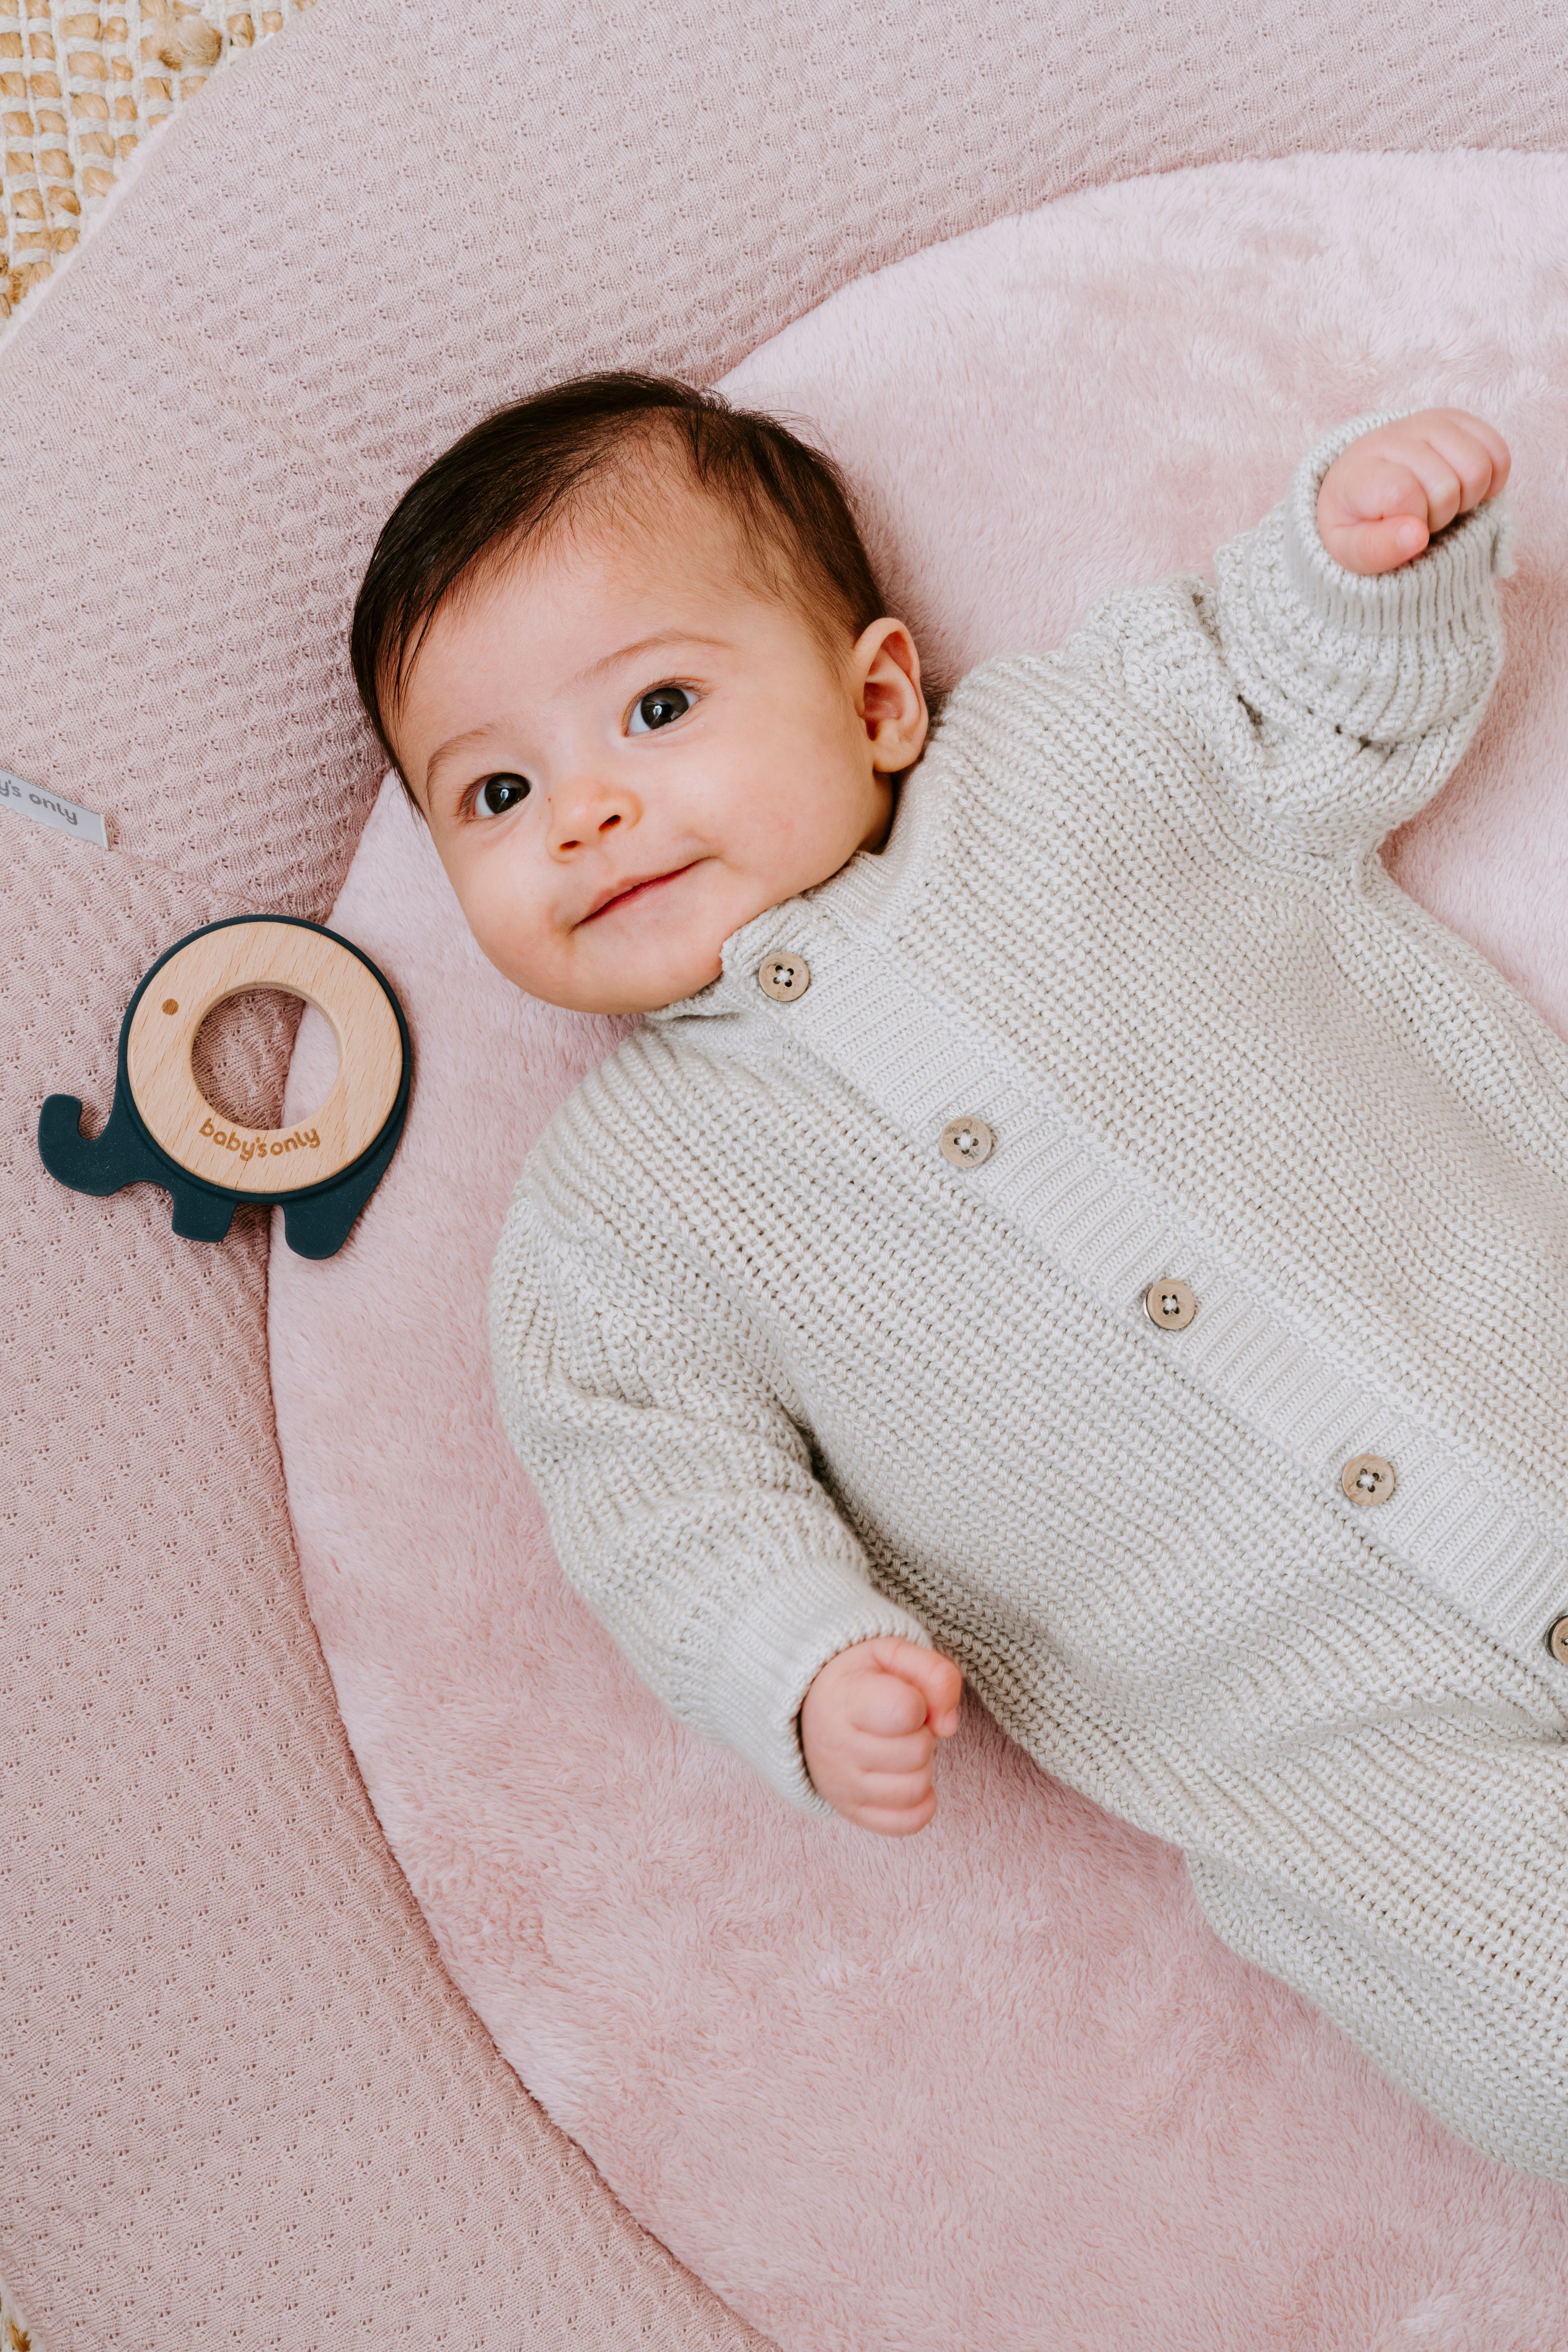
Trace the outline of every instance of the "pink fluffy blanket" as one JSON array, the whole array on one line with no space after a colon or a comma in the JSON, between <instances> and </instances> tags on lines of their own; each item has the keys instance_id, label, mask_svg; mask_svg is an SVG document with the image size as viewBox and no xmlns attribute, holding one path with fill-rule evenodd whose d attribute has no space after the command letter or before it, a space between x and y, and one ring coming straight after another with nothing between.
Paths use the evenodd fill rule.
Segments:
<instances>
[{"instance_id":1,"label":"pink fluffy blanket","mask_svg":"<svg viewBox=\"0 0 1568 2352\"><path fill-rule=\"evenodd\" d=\"M369 1793L454 1974L521 2074L648 2227L789 2352L1550 2352L1568 2338L1568 2193L1508 2175L1447 2137L1296 1998L1219 1948L1195 1912L1179 1858L1045 1780L974 1708L944 1769L938 1823L907 1845L798 1818L663 1714L564 1584L493 1408L482 1312L489 1255L517 1167L553 1106L614 1032L520 998L479 960L421 831L387 787L332 919L385 966L411 1012L419 1072L405 1141L348 1250L325 1265L273 1254L272 1349L279 1425L310 1604ZM1397 876L1568 1031L1568 958L1563 940L1568 526L1568 168L1552 159L1462 156L1302 160L1181 173L1079 196L934 249L847 290L751 357L729 381L738 396L802 417L848 466L886 581L946 679L994 651L1058 642L1097 592L1193 565L1279 496L1294 456L1326 424L1383 404L1459 403L1494 416L1515 446L1520 566L1505 590L1510 663L1486 730L1439 807L1388 852ZM291 1078L290 1117L322 1091L322 1038L306 1024Z\"/></svg>"}]
</instances>

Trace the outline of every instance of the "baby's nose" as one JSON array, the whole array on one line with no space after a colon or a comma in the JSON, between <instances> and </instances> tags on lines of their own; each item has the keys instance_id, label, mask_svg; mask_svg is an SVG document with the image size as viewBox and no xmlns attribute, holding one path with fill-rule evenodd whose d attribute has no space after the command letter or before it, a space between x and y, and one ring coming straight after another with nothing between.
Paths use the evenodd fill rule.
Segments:
<instances>
[{"instance_id":1,"label":"baby's nose","mask_svg":"<svg viewBox=\"0 0 1568 2352\"><path fill-rule=\"evenodd\" d=\"M621 812L616 811L604 817L598 824L597 832L602 836L622 823ZM563 835L557 840L556 846L565 852L584 846L583 839L575 836L568 837Z\"/></svg>"},{"instance_id":2,"label":"baby's nose","mask_svg":"<svg viewBox=\"0 0 1568 2352\"><path fill-rule=\"evenodd\" d=\"M636 822L638 812L634 797L626 792L590 786L563 793L553 801L550 844L552 855L568 857L599 842L616 831Z\"/></svg>"}]
</instances>

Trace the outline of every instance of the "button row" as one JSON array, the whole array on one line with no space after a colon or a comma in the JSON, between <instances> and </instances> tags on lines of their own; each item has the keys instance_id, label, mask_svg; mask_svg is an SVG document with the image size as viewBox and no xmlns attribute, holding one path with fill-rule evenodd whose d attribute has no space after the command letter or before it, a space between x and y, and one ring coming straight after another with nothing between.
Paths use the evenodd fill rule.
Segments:
<instances>
[{"instance_id":1,"label":"button row","mask_svg":"<svg viewBox=\"0 0 1568 2352\"><path fill-rule=\"evenodd\" d=\"M1340 1483L1346 1498L1360 1507L1378 1507L1392 1497L1398 1485L1394 1467L1385 1458L1363 1453L1349 1459L1342 1470ZM965 1170L982 1167L994 1152L996 1138L989 1124L975 1115L963 1115L950 1121L942 1130L938 1147L948 1163ZM1163 1276L1148 1286L1143 1302L1149 1320L1163 1330L1186 1329L1197 1314L1197 1300L1190 1286L1173 1276ZM796 953L774 950L764 958L756 975L763 992L775 1002L797 1002L812 985L807 960ZM1552 1657L1568 1667L1568 1613L1553 1621L1543 1638Z\"/></svg>"}]
</instances>

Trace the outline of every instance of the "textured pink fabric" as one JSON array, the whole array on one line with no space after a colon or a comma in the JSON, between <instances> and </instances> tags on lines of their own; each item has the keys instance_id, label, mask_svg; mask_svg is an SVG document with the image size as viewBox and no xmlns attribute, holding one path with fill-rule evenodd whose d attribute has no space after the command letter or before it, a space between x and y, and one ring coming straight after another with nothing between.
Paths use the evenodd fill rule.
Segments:
<instances>
[{"instance_id":1,"label":"textured pink fabric","mask_svg":"<svg viewBox=\"0 0 1568 2352\"><path fill-rule=\"evenodd\" d=\"M666 1717L564 1586L492 1406L482 1316L487 1265L516 1166L552 1106L611 1032L510 992L469 942L426 835L388 784L334 917L395 976L415 1022L420 1076L405 1143L349 1250L324 1267L274 1251L271 1316L278 1420L308 1593L371 1797L455 1976L521 2074L642 2220L789 2352L1037 2352L1041 2344L1312 2352L1554 2352L1568 2332L1568 2194L1506 2174L1447 2137L1290 1993L1219 1948L1196 1915L1178 1858L1047 1783L978 1716L944 1764L938 1824L904 1846L803 1821ZM1559 923L1568 821L1558 781L1567 744L1568 163L1462 156L1215 167L1080 196L935 249L844 291L734 372L735 394L805 418L848 464L896 608L911 613L943 678L999 649L1056 642L1100 590L1195 564L1281 492L1295 455L1331 422L1378 404L1451 400L1496 416L1516 447L1520 543L1506 685L1482 738L1439 808L1398 846L1399 868L1568 1032L1568 956ZM324 1087L321 1032L300 1035L291 1117Z\"/></svg>"},{"instance_id":2,"label":"textured pink fabric","mask_svg":"<svg viewBox=\"0 0 1568 2352\"><path fill-rule=\"evenodd\" d=\"M742 2332L627 2220L522 2093L442 1973L344 1748L299 1584L275 1447L264 1348L265 1238L252 1223L216 1252L172 1239L162 1197L67 1198L42 1175L31 1142L37 1102L60 1085L105 1108L123 1002L155 952L186 929L237 908L321 913L331 902L377 778L342 663L342 619L372 533L402 481L478 409L549 371L618 359L714 371L864 269L1073 185L1205 158L1327 146L1568 145L1562 23L1519 0L1310 0L1265 16L1238 0L905 0L896 11L843 0L563 0L504 10L469 0L324 0L307 22L226 72L179 121L0 358L7 419L0 763L110 811L116 845L106 857L3 814L8 990L0 1035L0 1360L6 1369L0 1665L0 2064L5 2084L0 2268L47 2352L134 2346L450 2345L736 2346ZM236 1087L275 1087L286 1025L263 1022L236 1037Z\"/></svg>"}]
</instances>

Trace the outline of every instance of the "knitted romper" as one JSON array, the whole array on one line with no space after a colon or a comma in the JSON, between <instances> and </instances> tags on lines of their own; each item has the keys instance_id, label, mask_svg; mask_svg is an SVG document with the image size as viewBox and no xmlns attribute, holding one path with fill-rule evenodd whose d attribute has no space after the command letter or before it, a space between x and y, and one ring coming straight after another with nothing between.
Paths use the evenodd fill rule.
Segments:
<instances>
[{"instance_id":1,"label":"knitted romper","mask_svg":"<svg viewBox=\"0 0 1568 2352\"><path fill-rule=\"evenodd\" d=\"M529 1161L496 1257L491 1320L502 1407L570 1577L668 1706L811 1810L796 1718L811 1678L842 1647L891 1632L936 1644L1040 1765L1184 1852L1200 1903L1230 1946L1296 1985L1461 2135L1510 2164L1568 2180L1568 1662L1564 1401L1568 1399L1568 1050L1489 966L1392 885L1376 845L1438 791L1475 729L1500 658L1493 587L1505 525L1495 506L1457 522L1404 572L1363 581L1332 563L1314 528L1318 482L1364 418L1320 445L1278 511L1219 553L1215 573L1107 598L1060 651L988 663L960 685L903 792L889 844L731 938L718 982L643 1024L563 1106Z\"/></svg>"}]
</instances>

